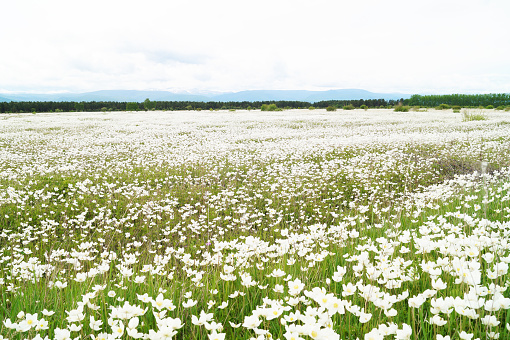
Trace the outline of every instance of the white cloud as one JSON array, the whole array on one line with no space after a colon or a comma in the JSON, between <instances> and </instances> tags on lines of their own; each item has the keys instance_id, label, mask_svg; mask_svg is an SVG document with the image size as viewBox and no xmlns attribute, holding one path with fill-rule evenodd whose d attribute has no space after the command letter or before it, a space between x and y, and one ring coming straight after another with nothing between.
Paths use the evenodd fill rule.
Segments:
<instances>
[{"instance_id":1,"label":"white cloud","mask_svg":"<svg viewBox=\"0 0 510 340\"><path fill-rule=\"evenodd\" d=\"M201 1L195 0L153 1L65 1L61 0L31 1L21 0L3 5L5 16L0 42L4 48L0 58L0 89L47 91L54 90L86 91L105 89L164 89L183 88L219 91L254 89L364 88L372 91L435 92L510 92L510 66L507 60L510 50L510 24L506 16L510 11L510 2L473 0L461 1L434 0L430 1L299 1Z\"/></svg>"}]
</instances>

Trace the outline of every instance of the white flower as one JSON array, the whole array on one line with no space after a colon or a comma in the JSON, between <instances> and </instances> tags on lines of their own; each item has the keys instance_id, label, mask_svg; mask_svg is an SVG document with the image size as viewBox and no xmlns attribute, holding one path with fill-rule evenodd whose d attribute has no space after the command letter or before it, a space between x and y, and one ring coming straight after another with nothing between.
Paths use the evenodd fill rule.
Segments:
<instances>
[{"instance_id":1,"label":"white flower","mask_svg":"<svg viewBox=\"0 0 510 340\"><path fill-rule=\"evenodd\" d=\"M56 313L53 311L49 311L46 309L44 309L41 313L46 316L52 316L52 315Z\"/></svg>"},{"instance_id":2,"label":"white flower","mask_svg":"<svg viewBox=\"0 0 510 340\"><path fill-rule=\"evenodd\" d=\"M54 339L57 340L71 340L70 335L70 331L67 329L65 329L55 328L54 333Z\"/></svg>"},{"instance_id":3,"label":"white flower","mask_svg":"<svg viewBox=\"0 0 510 340\"><path fill-rule=\"evenodd\" d=\"M84 282L87 278L87 273L77 273L75 278L73 279L77 282Z\"/></svg>"},{"instance_id":4,"label":"white flower","mask_svg":"<svg viewBox=\"0 0 510 340\"><path fill-rule=\"evenodd\" d=\"M202 310L199 317L192 315L192 323L195 325L199 326L203 325L207 322L211 321L213 318L213 313L206 313L206 312Z\"/></svg>"},{"instance_id":5,"label":"white flower","mask_svg":"<svg viewBox=\"0 0 510 340\"><path fill-rule=\"evenodd\" d=\"M356 292L357 286L356 286L349 282L347 285L343 284L342 287L342 296L348 296L352 295Z\"/></svg>"},{"instance_id":6,"label":"white flower","mask_svg":"<svg viewBox=\"0 0 510 340\"><path fill-rule=\"evenodd\" d=\"M397 329L395 337L396 340L409 340L412 334L412 328L408 325L404 323L402 329Z\"/></svg>"},{"instance_id":7,"label":"white flower","mask_svg":"<svg viewBox=\"0 0 510 340\"><path fill-rule=\"evenodd\" d=\"M432 288L436 290L442 290L446 288L447 286L447 284L443 282L441 278L436 279L438 280L432 280Z\"/></svg>"},{"instance_id":8,"label":"white flower","mask_svg":"<svg viewBox=\"0 0 510 340\"><path fill-rule=\"evenodd\" d=\"M487 315L481 319L482 323L482 324L490 326L490 327L494 327L499 325L500 323L495 316L491 315Z\"/></svg>"},{"instance_id":9,"label":"white flower","mask_svg":"<svg viewBox=\"0 0 510 340\"><path fill-rule=\"evenodd\" d=\"M284 291L284 286L279 284L276 284L274 288L273 289L274 292L279 293L283 293Z\"/></svg>"},{"instance_id":10,"label":"white flower","mask_svg":"<svg viewBox=\"0 0 510 340\"><path fill-rule=\"evenodd\" d=\"M447 335L445 336L438 334L437 333L436 340L451 340L450 336Z\"/></svg>"},{"instance_id":11,"label":"white flower","mask_svg":"<svg viewBox=\"0 0 510 340\"><path fill-rule=\"evenodd\" d=\"M151 299L150 302L152 303L153 307L159 310L166 308L170 310L174 310L176 308L172 301L168 299L165 299L162 293L161 293L155 298L157 299ZM140 297L144 298L144 295Z\"/></svg>"},{"instance_id":12,"label":"white flower","mask_svg":"<svg viewBox=\"0 0 510 340\"><path fill-rule=\"evenodd\" d=\"M45 330L49 329L48 325L48 321L47 321L43 318L41 318L41 319L37 321L37 324L35 328L36 331L43 330Z\"/></svg>"},{"instance_id":13,"label":"white flower","mask_svg":"<svg viewBox=\"0 0 510 340\"><path fill-rule=\"evenodd\" d=\"M466 331L463 331L459 333L459 337L464 340L469 340L473 338L474 334L470 334L465 332Z\"/></svg>"},{"instance_id":14,"label":"white flower","mask_svg":"<svg viewBox=\"0 0 510 340\"><path fill-rule=\"evenodd\" d=\"M215 331L214 331L210 334L208 334L208 339L211 340L224 340L225 338L226 333L218 333Z\"/></svg>"},{"instance_id":15,"label":"white flower","mask_svg":"<svg viewBox=\"0 0 510 340\"><path fill-rule=\"evenodd\" d=\"M487 336L491 339L499 339L500 333L497 333L493 331L488 333L487 332Z\"/></svg>"},{"instance_id":16,"label":"white flower","mask_svg":"<svg viewBox=\"0 0 510 340\"><path fill-rule=\"evenodd\" d=\"M57 280L53 285L58 288L61 289L66 288L68 284L67 283L67 282L62 283L60 280Z\"/></svg>"},{"instance_id":17,"label":"white flower","mask_svg":"<svg viewBox=\"0 0 510 340\"><path fill-rule=\"evenodd\" d=\"M198 301L191 299L186 300L188 301L183 301L182 305L183 305L184 308L188 308L192 307L196 305Z\"/></svg>"},{"instance_id":18,"label":"white flower","mask_svg":"<svg viewBox=\"0 0 510 340\"><path fill-rule=\"evenodd\" d=\"M378 329L376 328L375 328L370 331L370 332L365 334L364 339L365 340L384 340L384 335L380 333Z\"/></svg>"},{"instance_id":19,"label":"white flower","mask_svg":"<svg viewBox=\"0 0 510 340\"><path fill-rule=\"evenodd\" d=\"M93 316L90 316L90 319L89 326L92 330L97 331L101 330L101 326L103 322L100 320L95 320Z\"/></svg>"},{"instance_id":20,"label":"white flower","mask_svg":"<svg viewBox=\"0 0 510 340\"><path fill-rule=\"evenodd\" d=\"M69 330L72 332L77 332L81 330L82 329L82 325L71 324L69 327Z\"/></svg>"},{"instance_id":21,"label":"white flower","mask_svg":"<svg viewBox=\"0 0 510 340\"><path fill-rule=\"evenodd\" d=\"M68 317L66 318L69 323L76 322L81 322L85 317L85 315L83 313L83 306L82 306L70 311L66 311L66 312L68 315Z\"/></svg>"},{"instance_id":22,"label":"white flower","mask_svg":"<svg viewBox=\"0 0 510 340\"><path fill-rule=\"evenodd\" d=\"M299 294L304 287L305 286L298 277L297 279L290 281L287 282L289 290L289 294L292 296L295 296Z\"/></svg>"},{"instance_id":23,"label":"white flower","mask_svg":"<svg viewBox=\"0 0 510 340\"><path fill-rule=\"evenodd\" d=\"M440 316L436 314L432 317L431 317L429 321L431 325L432 324L439 326L442 326L446 324L448 322L445 320Z\"/></svg>"},{"instance_id":24,"label":"white flower","mask_svg":"<svg viewBox=\"0 0 510 340\"><path fill-rule=\"evenodd\" d=\"M145 276L136 276L134 280L135 283L139 284L144 282L145 280Z\"/></svg>"},{"instance_id":25,"label":"white flower","mask_svg":"<svg viewBox=\"0 0 510 340\"><path fill-rule=\"evenodd\" d=\"M250 316L245 316L244 321L242 326L249 329L253 329L258 327L262 321L260 320L258 316L254 315Z\"/></svg>"},{"instance_id":26,"label":"white flower","mask_svg":"<svg viewBox=\"0 0 510 340\"><path fill-rule=\"evenodd\" d=\"M359 318L359 322L361 323L365 323L369 321L370 321L370 320L372 316L372 314L370 313L366 313L360 312Z\"/></svg>"},{"instance_id":27,"label":"white flower","mask_svg":"<svg viewBox=\"0 0 510 340\"><path fill-rule=\"evenodd\" d=\"M421 306L425 301L425 300L424 296L419 294L419 295L416 296L408 299L408 303L410 307L416 308L420 308Z\"/></svg>"}]
</instances>

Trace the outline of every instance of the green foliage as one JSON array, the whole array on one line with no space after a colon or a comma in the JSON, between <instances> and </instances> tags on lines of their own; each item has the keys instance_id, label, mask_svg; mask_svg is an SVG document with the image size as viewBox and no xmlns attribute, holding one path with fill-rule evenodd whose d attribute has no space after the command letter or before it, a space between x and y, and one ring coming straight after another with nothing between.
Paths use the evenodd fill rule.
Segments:
<instances>
[{"instance_id":1,"label":"green foliage","mask_svg":"<svg viewBox=\"0 0 510 340\"><path fill-rule=\"evenodd\" d=\"M185 109L189 111L192 110L193 110L193 106L191 105L187 105Z\"/></svg>"},{"instance_id":2,"label":"green foliage","mask_svg":"<svg viewBox=\"0 0 510 340\"><path fill-rule=\"evenodd\" d=\"M412 109L411 110L415 112L427 112L427 109L426 108L422 108L419 106L414 106L410 108Z\"/></svg>"},{"instance_id":3,"label":"green foliage","mask_svg":"<svg viewBox=\"0 0 510 340\"><path fill-rule=\"evenodd\" d=\"M261 111L277 111L278 109L277 105L273 103L274 104L262 104L261 109Z\"/></svg>"},{"instance_id":4,"label":"green foliage","mask_svg":"<svg viewBox=\"0 0 510 340\"><path fill-rule=\"evenodd\" d=\"M348 104L348 105L343 106L343 110L352 110L356 108L351 104Z\"/></svg>"},{"instance_id":5,"label":"green foliage","mask_svg":"<svg viewBox=\"0 0 510 340\"><path fill-rule=\"evenodd\" d=\"M150 101L149 98L146 98L144 102L143 103L143 104L145 111L151 110L155 108L155 103Z\"/></svg>"},{"instance_id":6,"label":"green foliage","mask_svg":"<svg viewBox=\"0 0 510 340\"><path fill-rule=\"evenodd\" d=\"M138 103L134 102L128 102L126 105L126 111L138 111L139 109L139 107Z\"/></svg>"},{"instance_id":7,"label":"green foliage","mask_svg":"<svg viewBox=\"0 0 510 340\"><path fill-rule=\"evenodd\" d=\"M360 106L360 108L366 111L367 109L368 111L368 106L364 104Z\"/></svg>"},{"instance_id":8,"label":"green foliage","mask_svg":"<svg viewBox=\"0 0 510 340\"><path fill-rule=\"evenodd\" d=\"M486 120L488 119L487 115L486 115L481 112L470 112L466 110L464 111L463 112L463 121L481 121Z\"/></svg>"},{"instance_id":9,"label":"green foliage","mask_svg":"<svg viewBox=\"0 0 510 340\"><path fill-rule=\"evenodd\" d=\"M335 106L339 108L350 105L354 108L364 108L364 106L376 108L393 108L400 102L406 106L420 106L421 108L434 107L444 104L451 106L485 108L489 105L506 108L510 106L510 94L494 94L468 95L454 94L452 95L436 95L426 96L414 95L408 99L392 100L376 99L362 100L330 100L317 102L291 101L218 102L166 101L151 101L147 99L142 103L135 103L139 106L137 110L143 109L148 110L186 110L190 106L194 109L207 109L219 110L259 108L263 105L273 104L280 108L290 109L315 107L316 108L325 109L329 106ZM31 112L35 108L36 112L56 112L57 108L63 112L77 111L102 112L106 106L107 111L125 111L127 107L127 102L100 101L84 102L32 102L0 102L0 113L10 113Z\"/></svg>"},{"instance_id":10,"label":"green foliage","mask_svg":"<svg viewBox=\"0 0 510 340\"><path fill-rule=\"evenodd\" d=\"M395 113L396 112L409 112L410 108L409 106L405 106L400 103L394 108Z\"/></svg>"},{"instance_id":11,"label":"green foliage","mask_svg":"<svg viewBox=\"0 0 510 340\"><path fill-rule=\"evenodd\" d=\"M475 94L471 95L465 94L435 95L428 95L424 96L418 95L414 95L404 101L404 105L419 105L423 107L435 107L441 104L446 104L451 106L455 105L465 107L476 107L480 106L486 107L487 105L500 106L506 106L510 105L510 94L506 93L501 93L497 94Z\"/></svg>"},{"instance_id":12,"label":"green foliage","mask_svg":"<svg viewBox=\"0 0 510 340\"><path fill-rule=\"evenodd\" d=\"M337 109L337 107L333 106L328 106L326 109L326 111L336 111Z\"/></svg>"},{"instance_id":13,"label":"green foliage","mask_svg":"<svg viewBox=\"0 0 510 340\"><path fill-rule=\"evenodd\" d=\"M462 107L458 105L455 105L451 107L453 108L451 109L456 110L461 110Z\"/></svg>"},{"instance_id":14,"label":"green foliage","mask_svg":"<svg viewBox=\"0 0 510 340\"><path fill-rule=\"evenodd\" d=\"M297 101L280 101L262 102L258 101L252 102L247 101L241 102L202 102L180 101L176 102L172 101L152 101L137 103L139 110L143 109L150 110L168 110L172 111L181 110L186 110L186 106L191 106L195 109L207 110L211 108L214 110L245 109L250 109L259 108L264 104L268 105L274 103L278 108L293 109L300 109L314 107L324 109L328 106L335 106L338 108L351 104L355 107L359 107L363 105L370 107L381 107L391 106L397 103L393 100L387 101L383 99L379 99L361 100L335 100L321 101L313 104L309 102ZM10 113L31 112L34 107L37 112L54 112L58 109L64 112L77 111L75 107L76 102L57 102L50 101L46 102L0 102L0 113ZM83 102L85 111L94 112L104 112L103 108L107 108L107 111L126 111L127 102L99 101L92 101L90 102Z\"/></svg>"},{"instance_id":15,"label":"green foliage","mask_svg":"<svg viewBox=\"0 0 510 340\"><path fill-rule=\"evenodd\" d=\"M497 110L504 110L505 108L505 107L501 105L495 108Z\"/></svg>"},{"instance_id":16,"label":"green foliage","mask_svg":"<svg viewBox=\"0 0 510 340\"><path fill-rule=\"evenodd\" d=\"M76 112L83 112L85 109L84 103L82 102L80 103L75 103L74 107Z\"/></svg>"},{"instance_id":17,"label":"green foliage","mask_svg":"<svg viewBox=\"0 0 510 340\"><path fill-rule=\"evenodd\" d=\"M309 110L315 110L315 107L313 106L308 107Z\"/></svg>"},{"instance_id":18,"label":"green foliage","mask_svg":"<svg viewBox=\"0 0 510 340\"><path fill-rule=\"evenodd\" d=\"M487 104L486 109L494 109L494 106L492 105L488 105Z\"/></svg>"},{"instance_id":19,"label":"green foliage","mask_svg":"<svg viewBox=\"0 0 510 340\"><path fill-rule=\"evenodd\" d=\"M441 110L448 109L451 107L447 104L445 104L443 103L436 107L437 110Z\"/></svg>"}]
</instances>

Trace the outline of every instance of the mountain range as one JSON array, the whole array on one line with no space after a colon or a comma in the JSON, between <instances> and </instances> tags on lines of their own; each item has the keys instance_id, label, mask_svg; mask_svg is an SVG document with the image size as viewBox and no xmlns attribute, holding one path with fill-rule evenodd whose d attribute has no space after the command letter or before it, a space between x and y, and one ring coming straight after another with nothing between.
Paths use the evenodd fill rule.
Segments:
<instances>
[{"instance_id":1,"label":"mountain range","mask_svg":"<svg viewBox=\"0 0 510 340\"><path fill-rule=\"evenodd\" d=\"M265 101L277 101L281 100L296 101L315 102L327 100L345 100L374 99L397 100L403 98L408 98L412 95L399 93L375 93L360 89L340 89L336 90L317 91L297 90L251 90L236 92L214 93L207 94L199 93L176 93L168 91L112 90L107 90L79 93L38 94L26 93L0 93L0 102L21 101L73 101L77 102L98 101L137 102L143 102L147 97L152 101L196 101L203 102L214 101L218 102Z\"/></svg>"}]
</instances>

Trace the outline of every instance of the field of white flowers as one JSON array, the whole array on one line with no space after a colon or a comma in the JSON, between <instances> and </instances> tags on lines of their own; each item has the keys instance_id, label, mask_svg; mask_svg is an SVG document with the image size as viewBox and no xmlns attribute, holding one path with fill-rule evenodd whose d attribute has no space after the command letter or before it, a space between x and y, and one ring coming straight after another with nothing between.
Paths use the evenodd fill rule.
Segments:
<instances>
[{"instance_id":1,"label":"field of white flowers","mask_svg":"<svg viewBox=\"0 0 510 340\"><path fill-rule=\"evenodd\" d=\"M323 110L208 112L144 112L12 114L0 115L0 339L110 340L119 339L361 339L510 339L510 118L509 112L485 111L487 121L463 121L461 114L441 111L399 113L382 109L327 112Z\"/></svg>"}]
</instances>

